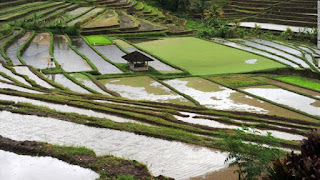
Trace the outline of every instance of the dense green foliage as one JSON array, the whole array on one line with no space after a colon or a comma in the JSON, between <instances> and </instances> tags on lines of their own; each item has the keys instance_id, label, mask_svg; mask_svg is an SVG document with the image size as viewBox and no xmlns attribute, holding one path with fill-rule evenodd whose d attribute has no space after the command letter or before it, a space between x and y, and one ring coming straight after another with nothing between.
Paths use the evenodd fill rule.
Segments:
<instances>
[{"instance_id":1,"label":"dense green foliage","mask_svg":"<svg viewBox=\"0 0 320 180\"><path fill-rule=\"evenodd\" d=\"M3 37L8 35L13 32L13 29L10 25L6 24L0 24L0 39Z\"/></svg>"},{"instance_id":2,"label":"dense green foliage","mask_svg":"<svg viewBox=\"0 0 320 180\"><path fill-rule=\"evenodd\" d=\"M273 168L270 169L268 176L264 179L269 180L302 180L300 179L316 180L320 179L320 130L313 132L309 134L308 139L304 139L301 146L301 154L296 154L292 152L286 156L283 160L277 159L273 164Z\"/></svg>"},{"instance_id":3,"label":"dense green foliage","mask_svg":"<svg viewBox=\"0 0 320 180\"><path fill-rule=\"evenodd\" d=\"M228 166L234 166L238 168L235 172L239 174L239 180L258 180L262 173L266 172L269 167L269 164L276 158L280 156L282 152L278 148L266 147L264 146L264 142L254 143L247 143L242 140L241 136L245 135L245 131L250 131L254 133L254 129L250 130L247 128L245 126L243 130L236 130L237 137L239 138L235 138L226 133L222 132L221 135L223 137L221 149L226 152L230 152L226 160L226 162L232 161ZM279 146L279 142L275 141L276 139L269 134L266 139L273 140L275 146Z\"/></svg>"},{"instance_id":4,"label":"dense green foliage","mask_svg":"<svg viewBox=\"0 0 320 180\"><path fill-rule=\"evenodd\" d=\"M191 3L191 0L159 0L157 1L156 2L157 3L163 8L171 11L177 12L175 11L183 11L188 9ZM145 0L149 3L154 4L155 2L156 1L152 0Z\"/></svg>"}]
</instances>

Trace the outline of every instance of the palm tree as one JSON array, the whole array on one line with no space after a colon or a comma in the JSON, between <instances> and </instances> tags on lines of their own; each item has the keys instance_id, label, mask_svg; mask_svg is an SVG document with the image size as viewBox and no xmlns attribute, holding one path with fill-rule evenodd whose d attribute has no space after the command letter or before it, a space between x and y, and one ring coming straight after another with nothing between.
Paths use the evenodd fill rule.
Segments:
<instances>
[{"instance_id":1,"label":"palm tree","mask_svg":"<svg viewBox=\"0 0 320 180\"><path fill-rule=\"evenodd\" d=\"M211 5L205 12L206 19L215 18L219 19L220 18L222 17L224 13L221 7L214 3L214 4Z\"/></svg>"},{"instance_id":2,"label":"palm tree","mask_svg":"<svg viewBox=\"0 0 320 180\"><path fill-rule=\"evenodd\" d=\"M204 20L205 12L209 7L209 3L205 0L193 0L192 6L191 8L199 12L200 12L201 18L202 23L204 23Z\"/></svg>"}]
</instances>

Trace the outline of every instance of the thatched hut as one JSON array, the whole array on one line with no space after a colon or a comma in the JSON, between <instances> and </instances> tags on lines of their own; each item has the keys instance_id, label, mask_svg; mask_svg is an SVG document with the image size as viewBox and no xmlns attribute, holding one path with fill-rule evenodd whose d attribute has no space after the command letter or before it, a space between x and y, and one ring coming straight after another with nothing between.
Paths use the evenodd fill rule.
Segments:
<instances>
[{"instance_id":1,"label":"thatched hut","mask_svg":"<svg viewBox=\"0 0 320 180\"><path fill-rule=\"evenodd\" d=\"M133 52L122 57L123 58L128 61L129 66L130 70L135 71L145 71L149 70L148 63L150 61L154 61L154 60L145 55L140 52L136 51Z\"/></svg>"}]
</instances>

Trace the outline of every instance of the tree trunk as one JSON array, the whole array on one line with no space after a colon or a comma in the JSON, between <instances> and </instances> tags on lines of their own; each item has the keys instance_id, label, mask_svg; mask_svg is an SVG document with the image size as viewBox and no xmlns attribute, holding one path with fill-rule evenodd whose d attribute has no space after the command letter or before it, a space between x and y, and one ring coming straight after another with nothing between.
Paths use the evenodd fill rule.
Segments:
<instances>
[{"instance_id":1,"label":"tree trunk","mask_svg":"<svg viewBox=\"0 0 320 180\"><path fill-rule=\"evenodd\" d=\"M205 9L201 8L201 22L204 23L204 10Z\"/></svg>"}]
</instances>

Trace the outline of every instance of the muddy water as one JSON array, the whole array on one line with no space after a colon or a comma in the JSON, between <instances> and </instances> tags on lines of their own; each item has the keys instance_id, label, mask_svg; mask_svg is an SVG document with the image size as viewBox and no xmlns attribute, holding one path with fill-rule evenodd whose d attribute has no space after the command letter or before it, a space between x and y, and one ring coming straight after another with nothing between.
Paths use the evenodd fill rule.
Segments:
<instances>
[{"instance_id":1,"label":"muddy water","mask_svg":"<svg viewBox=\"0 0 320 180\"><path fill-rule=\"evenodd\" d=\"M71 90L79 93L84 93L89 94L90 92L78 85L73 82L67 78L62 74L55 74L53 80L55 82L62 85L62 86L66 87Z\"/></svg>"},{"instance_id":2,"label":"muddy water","mask_svg":"<svg viewBox=\"0 0 320 180\"><path fill-rule=\"evenodd\" d=\"M260 44L248 41L245 41L241 40L239 42L251 47L257 48L257 49L269 52L276 55L281 56L287 59L289 59L295 62L305 68L310 68L310 66L305 62L301 59L294 56L286 53L282 51L273 48L267 47L269 46L260 45Z\"/></svg>"},{"instance_id":3,"label":"muddy water","mask_svg":"<svg viewBox=\"0 0 320 180\"><path fill-rule=\"evenodd\" d=\"M6 75L11 77L28 86L31 86L25 79L12 73L12 72L4 67L3 66L0 62L0 72L2 72L6 74Z\"/></svg>"},{"instance_id":4,"label":"muddy water","mask_svg":"<svg viewBox=\"0 0 320 180\"><path fill-rule=\"evenodd\" d=\"M29 65L37 68L44 69L49 67L50 59L49 49L50 47L50 34L48 33L39 33L41 34L37 34L32 41L29 46L23 54L22 57L23 60Z\"/></svg>"},{"instance_id":5,"label":"muddy water","mask_svg":"<svg viewBox=\"0 0 320 180\"><path fill-rule=\"evenodd\" d=\"M258 39L254 39L253 41L267 46L273 47L286 52L287 53L302 57L303 57L303 54L299 51L295 49L288 46L282 45L274 42L263 40Z\"/></svg>"},{"instance_id":6,"label":"muddy water","mask_svg":"<svg viewBox=\"0 0 320 180\"><path fill-rule=\"evenodd\" d=\"M209 81L201 78L183 78L181 79L177 79L165 81L168 84L175 88L179 91L190 96L206 107L220 110L237 111L253 112L253 113L274 115L284 117L290 118L294 117L302 119L313 119L306 116L288 110L260 100L239 92L232 90Z\"/></svg>"},{"instance_id":7,"label":"muddy water","mask_svg":"<svg viewBox=\"0 0 320 180\"><path fill-rule=\"evenodd\" d=\"M79 108L70 106L69 105L59 104L49 103L42 101L15 96L0 94L0 99L3 100L12 101L17 102L30 103L37 106L43 106L47 108L55 110L60 112L69 113L75 113L88 116L91 117L104 118L108 119L112 121L119 122L134 122L136 121L125 118L120 117L102 113L86 109Z\"/></svg>"},{"instance_id":8,"label":"muddy water","mask_svg":"<svg viewBox=\"0 0 320 180\"><path fill-rule=\"evenodd\" d=\"M49 89L54 88L54 87L49 84L45 81L40 78L32 72L31 72L29 68L25 66L18 66L14 67L15 71L20 74L23 75L25 75L29 77L29 79L33 80L34 81L39 85L41 86Z\"/></svg>"},{"instance_id":9,"label":"muddy water","mask_svg":"<svg viewBox=\"0 0 320 180\"><path fill-rule=\"evenodd\" d=\"M278 88L274 86L268 85L264 86L259 86L243 88L242 89L247 92L270 100L280 104L282 104L290 107L307 113L313 115L320 116L320 101L288 91L283 89Z\"/></svg>"},{"instance_id":10,"label":"muddy water","mask_svg":"<svg viewBox=\"0 0 320 180\"><path fill-rule=\"evenodd\" d=\"M127 63L127 61L121 57L125 55L127 55L122 51L115 45L106 45L104 46L94 46L95 48L107 58L111 61L115 63Z\"/></svg>"},{"instance_id":11,"label":"muddy water","mask_svg":"<svg viewBox=\"0 0 320 180\"><path fill-rule=\"evenodd\" d=\"M70 72L87 71L91 71L92 69L87 62L87 61L77 54L69 47L68 40L65 36L61 35L59 35L54 37L54 54L55 58L65 71Z\"/></svg>"},{"instance_id":12,"label":"muddy water","mask_svg":"<svg viewBox=\"0 0 320 180\"><path fill-rule=\"evenodd\" d=\"M122 71L115 66L111 64L105 60L100 56L86 44L82 38L72 38L72 43L75 48L81 53L85 55L97 68L100 73L103 74L118 74L123 73Z\"/></svg>"},{"instance_id":13,"label":"muddy water","mask_svg":"<svg viewBox=\"0 0 320 180\"><path fill-rule=\"evenodd\" d=\"M175 116L178 120L189 123L202 125L215 128L228 129L242 129L242 127L240 126L233 125L221 123L217 121L207 119L199 118L193 118L198 114L188 113L182 113L184 114L188 114L189 116L190 117L185 117ZM266 130L254 129L257 133L259 135L267 136L269 131L271 133L273 133L271 135L277 138L288 140L301 140L306 137L300 135L290 134L291 133L282 132L274 130ZM249 127L250 132L254 130L250 128Z\"/></svg>"},{"instance_id":14,"label":"muddy water","mask_svg":"<svg viewBox=\"0 0 320 180\"><path fill-rule=\"evenodd\" d=\"M45 141L52 144L67 145L85 146L94 150L98 155L111 154L117 156L136 160L145 163L148 167L152 174L156 176L163 175L178 179L186 179L198 176L221 169L225 167L224 161L228 154L206 148L193 146L178 142L164 140L143 136L121 131L89 127L69 122L62 121L50 118L14 114L4 111L0 113L0 135L16 140L26 140Z\"/></svg>"},{"instance_id":15,"label":"muddy water","mask_svg":"<svg viewBox=\"0 0 320 180\"><path fill-rule=\"evenodd\" d=\"M101 11L105 9L102 8L96 8L92 10L85 14L80 17L73 20L68 23L68 26L72 26L75 25L75 24L87 19Z\"/></svg>"},{"instance_id":16,"label":"muddy water","mask_svg":"<svg viewBox=\"0 0 320 180\"><path fill-rule=\"evenodd\" d=\"M8 36L1 39L0 40L0 46L2 46L2 45L6 40L15 35L20 31L16 30L12 33L12 34ZM0 61L5 62L5 60L0 52Z\"/></svg>"},{"instance_id":17,"label":"muddy water","mask_svg":"<svg viewBox=\"0 0 320 180\"><path fill-rule=\"evenodd\" d=\"M254 49L250 47L245 46L235 43L223 40L217 39L212 39L213 42L235 48L249 52L264 56L269 58L287 65L295 68L299 68L299 66L297 64L293 63L292 62L285 59L271 54L266 52Z\"/></svg>"},{"instance_id":18,"label":"muddy water","mask_svg":"<svg viewBox=\"0 0 320 180\"><path fill-rule=\"evenodd\" d=\"M28 40L28 39L32 34L31 32L27 32L24 36L16 41L10 46L8 48L6 52L7 55L11 60L14 66L15 65L22 65L22 64L18 58L17 55L17 53L21 45Z\"/></svg>"},{"instance_id":19,"label":"muddy water","mask_svg":"<svg viewBox=\"0 0 320 180\"><path fill-rule=\"evenodd\" d=\"M82 14L82 13L87 11L91 9L91 7L82 7L78 8L74 10L67 12L67 16L71 18L72 20L75 16L76 17Z\"/></svg>"},{"instance_id":20,"label":"muddy water","mask_svg":"<svg viewBox=\"0 0 320 180\"><path fill-rule=\"evenodd\" d=\"M44 94L44 93L37 91L21 87L5 83L0 82L0 88L3 89L8 89L24 92L38 94Z\"/></svg>"},{"instance_id":21,"label":"muddy water","mask_svg":"<svg viewBox=\"0 0 320 180\"><path fill-rule=\"evenodd\" d=\"M109 94L98 87L95 83L91 81L91 79L84 75L79 73L74 73L76 74L71 74L72 78L73 77L79 82L87 87L91 88L93 90L98 92L99 93L106 95L111 95Z\"/></svg>"},{"instance_id":22,"label":"muddy water","mask_svg":"<svg viewBox=\"0 0 320 180\"><path fill-rule=\"evenodd\" d=\"M155 69L161 72L181 72L181 71L174 68L164 63L148 54L135 48L125 48L126 51L131 52L137 51L152 59L154 61L150 61L149 64L151 66Z\"/></svg>"},{"instance_id":23,"label":"muddy water","mask_svg":"<svg viewBox=\"0 0 320 180\"><path fill-rule=\"evenodd\" d=\"M23 155L20 155L13 153L0 150L0 167L1 171L0 175L0 179L13 180L21 179L44 180L42 179L51 180L57 180L55 179L64 180L94 180L100 177L96 172L89 169L86 169L79 166L68 164L60 160L49 157L35 157Z\"/></svg>"},{"instance_id":24,"label":"muddy water","mask_svg":"<svg viewBox=\"0 0 320 180\"><path fill-rule=\"evenodd\" d=\"M144 100L160 102L168 102L189 105L193 105L192 103L183 97L156 81L146 76L141 76L137 77L119 78L114 79L100 80L98 81L106 87L106 88L119 93L123 97L130 99L137 100Z\"/></svg>"},{"instance_id":25,"label":"muddy water","mask_svg":"<svg viewBox=\"0 0 320 180\"><path fill-rule=\"evenodd\" d=\"M190 96L196 100L201 104L209 108L217 109L222 110L229 110L244 111L260 113L266 114L268 111L262 108L248 105L249 104L235 102L231 99L231 95L236 94L240 94L240 93L222 86L215 84L203 79L199 78L185 78L181 79L178 79L163 81L181 92ZM190 83L195 83L204 85L208 85L205 89L201 89L201 86L194 86Z\"/></svg>"}]
</instances>

